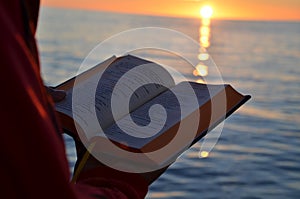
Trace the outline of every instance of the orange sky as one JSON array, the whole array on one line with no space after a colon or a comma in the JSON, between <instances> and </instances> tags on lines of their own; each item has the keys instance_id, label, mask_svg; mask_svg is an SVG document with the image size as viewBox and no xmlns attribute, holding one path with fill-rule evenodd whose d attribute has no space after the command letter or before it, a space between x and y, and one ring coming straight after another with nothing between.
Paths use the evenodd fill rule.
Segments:
<instances>
[{"instance_id":1,"label":"orange sky","mask_svg":"<svg viewBox=\"0 0 300 199\"><path fill-rule=\"evenodd\" d=\"M198 17L201 6L206 5L211 5L214 10L213 18L230 19L240 19L263 20L300 20L300 0L41 0L42 5L58 7L63 7L81 9L101 10L128 13L132 13L154 15L179 16L192 17Z\"/></svg>"}]
</instances>

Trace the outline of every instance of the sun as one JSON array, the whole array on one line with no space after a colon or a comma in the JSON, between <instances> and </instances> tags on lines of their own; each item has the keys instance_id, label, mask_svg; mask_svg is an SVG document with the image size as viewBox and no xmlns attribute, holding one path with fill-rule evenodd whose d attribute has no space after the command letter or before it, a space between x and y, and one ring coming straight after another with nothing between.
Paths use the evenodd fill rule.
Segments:
<instances>
[{"instance_id":1,"label":"sun","mask_svg":"<svg viewBox=\"0 0 300 199\"><path fill-rule=\"evenodd\" d=\"M202 7L201 6L200 13L201 17L204 18L211 18L213 14L213 8L211 6L207 5L206 5Z\"/></svg>"}]
</instances>

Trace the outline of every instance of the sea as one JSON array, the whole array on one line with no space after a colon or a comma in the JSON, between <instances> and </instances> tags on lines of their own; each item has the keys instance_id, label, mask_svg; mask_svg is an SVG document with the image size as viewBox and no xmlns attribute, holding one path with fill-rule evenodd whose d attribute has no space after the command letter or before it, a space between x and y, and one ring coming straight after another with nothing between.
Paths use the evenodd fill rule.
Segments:
<instances>
[{"instance_id":1,"label":"sea","mask_svg":"<svg viewBox=\"0 0 300 199\"><path fill-rule=\"evenodd\" d=\"M79 68L83 61L98 44L125 31L138 28L153 27L166 29L181 33L201 45L201 51L206 50L212 65L205 67L204 75L210 74L210 67L217 67L221 77L217 80L231 85L240 92L253 96L248 102L227 119L223 125L216 143L202 158L200 154L203 141L197 143L178 158L161 177L151 185L146 198L179 199L195 199L202 198L207 199L220 198L263 199L270 198L275 199L292 198L296 199L300 197L300 22L274 21L265 21L203 20L199 18L182 18L126 14L106 12L42 7L40 13L37 38L41 60L42 74L45 84L54 86L76 75ZM200 48L192 51L188 48L190 44L161 34L156 34L160 41L167 41L169 48L182 47L182 52L181 56L186 58L199 57ZM67 154L71 172L76 160L74 145L70 137L65 136ZM163 60L169 60L171 64L173 59L171 55L155 51L151 56ZM114 46L116 51L123 46L140 42L132 39L120 39L118 46ZM183 74L187 76L193 76L191 71L185 70L182 65ZM105 57L99 57L99 62L103 61ZM145 50L144 55L152 53Z\"/></svg>"}]
</instances>

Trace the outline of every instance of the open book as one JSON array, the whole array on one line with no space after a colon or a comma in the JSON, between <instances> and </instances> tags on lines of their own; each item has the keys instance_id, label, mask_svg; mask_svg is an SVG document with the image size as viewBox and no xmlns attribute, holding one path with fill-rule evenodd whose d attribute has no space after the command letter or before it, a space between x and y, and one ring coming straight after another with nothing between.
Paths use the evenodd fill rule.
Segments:
<instances>
[{"instance_id":1,"label":"open book","mask_svg":"<svg viewBox=\"0 0 300 199\"><path fill-rule=\"evenodd\" d=\"M63 127L67 131L79 134L80 139L87 143L100 141L104 139L108 140L116 146L124 150L136 153L148 153L162 149L169 144L173 145L172 150L165 150L164 155L156 162L162 162L177 157L187 148L199 140L209 131L231 114L247 101L251 97L240 94L229 85L210 85L184 81L176 84L171 75L172 71L152 62L130 55L119 57L113 57L77 76L61 84L55 88L67 91L66 99L55 105ZM106 151L104 143L100 151Z\"/></svg>"}]
</instances>

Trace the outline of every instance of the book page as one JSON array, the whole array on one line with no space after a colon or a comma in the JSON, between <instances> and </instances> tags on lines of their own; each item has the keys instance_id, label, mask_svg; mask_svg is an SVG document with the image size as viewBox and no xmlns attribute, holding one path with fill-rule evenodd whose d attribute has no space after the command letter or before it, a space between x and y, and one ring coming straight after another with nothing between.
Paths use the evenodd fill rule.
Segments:
<instances>
[{"instance_id":1,"label":"book page","mask_svg":"<svg viewBox=\"0 0 300 199\"><path fill-rule=\"evenodd\" d=\"M87 79L76 84L73 90L68 90L66 100L56 104L56 110L63 112L79 121L75 121L81 126L91 132L87 137L95 136L97 129L93 129L98 125L88 124L92 117L94 117L93 112L96 112L98 121L102 129L105 129L130 112L143 104L152 98L156 96L168 88L174 86L174 81L167 71L162 67L154 63L129 55L117 59L104 71L92 75ZM71 100L74 95L74 89L76 89L76 100ZM75 106L77 110L73 110Z\"/></svg>"},{"instance_id":2,"label":"book page","mask_svg":"<svg viewBox=\"0 0 300 199\"><path fill-rule=\"evenodd\" d=\"M65 82L62 83L55 87L55 89L63 90L66 92L66 96L64 100L59 102L55 103L55 107L56 111L63 113L72 118L73 113L72 112L72 101L73 87L75 83L75 79L76 81L76 85L80 85L89 84L89 82L93 82L97 76L100 76L103 72L112 62L116 60L116 56L112 56L106 60L101 63L98 64L94 67L82 73L77 76L70 79Z\"/></svg>"},{"instance_id":3,"label":"book page","mask_svg":"<svg viewBox=\"0 0 300 199\"><path fill-rule=\"evenodd\" d=\"M105 130L106 136L112 140L120 143L124 143L128 146L136 149L140 149L162 134L196 110L211 99L215 95L224 90L224 85L209 85L186 82L181 82L181 83L157 96L134 111L129 115L127 115ZM194 90L192 93L190 89ZM198 124L198 121L194 122Z\"/></svg>"}]
</instances>

